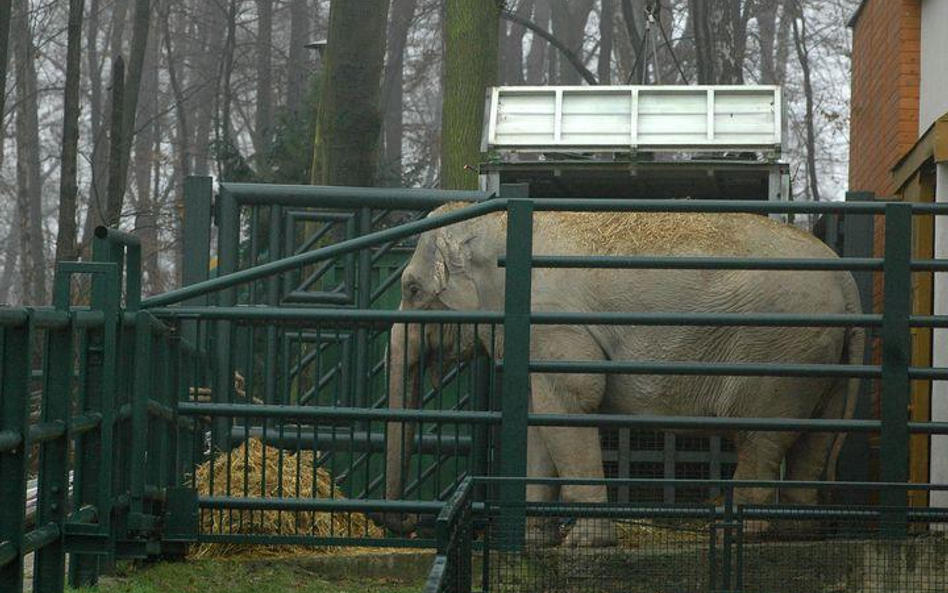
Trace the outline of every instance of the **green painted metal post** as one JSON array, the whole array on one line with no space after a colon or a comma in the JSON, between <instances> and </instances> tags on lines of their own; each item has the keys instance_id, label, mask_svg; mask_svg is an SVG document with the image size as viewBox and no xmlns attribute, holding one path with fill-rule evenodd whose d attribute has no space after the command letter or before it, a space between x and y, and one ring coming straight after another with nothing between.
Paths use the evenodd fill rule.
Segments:
<instances>
[{"instance_id":1,"label":"green painted metal post","mask_svg":"<svg viewBox=\"0 0 948 593\"><path fill-rule=\"evenodd\" d=\"M210 246L211 214L213 199L213 182L211 177L201 176L190 176L185 179L183 194L185 211L183 225L183 257L182 286L188 286L208 279L210 259ZM198 321L185 321L181 324L183 339L198 347ZM189 299L186 304L199 306L207 304L207 295Z\"/></svg>"},{"instance_id":2,"label":"green painted metal post","mask_svg":"<svg viewBox=\"0 0 948 593\"><path fill-rule=\"evenodd\" d=\"M93 504L97 510L97 520L100 534L109 534L111 521L112 487L112 450L115 414L115 374L117 347L117 331L120 291L118 267L114 265L108 272L93 275L91 305L92 309L104 312L104 323L102 327L89 329L85 345L82 398L79 403L81 412L101 414L102 420L99 429L81 436L76 440L73 509ZM99 569L99 557L72 553L69 569L69 583L73 588L96 585ZM94 243L94 258L98 261L107 261L104 251L109 248L103 239L95 238Z\"/></svg>"},{"instance_id":3,"label":"green painted metal post","mask_svg":"<svg viewBox=\"0 0 948 593\"><path fill-rule=\"evenodd\" d=\"M27 449L25 445L29 421L30 381L30 315L25 311L21 323L0 328L0 432L11 432L19 435L20 443L15 449L0 452L0 510L0 542L7 541L14 548L15 559L0 566L0 591L21 592L23 587L24 559L22 552L22 542L26 527L25 516L27 481Z\"/></svg>"},{"instance_id":4,"label":"green painted metal post","mask_svg":"<svg viewBox=\"0 0 948 593\"><path fill-rule=\"evenodd\" d=\"M240 227L239 204L227 191L220 191L217 199L219 231L218 236L218 260L217 275L221 278L234 272L237 266L240 235ZM225 403L232 401L234 374L232 348L234 330L231 321L216 321L215 326L215 347L216 369L212 394L214 402ZM212 445L216 451L226 451L231 449L230 430L230 421L226 418L214 418L212 426ZM218 306L233 306L236 302L236 288L226 288L219 293Z\"/></svg>"},{"instance_id":5,"label":"green painted metal post","mask_svg":"<svg viewBox=\"0 0 948 593\"><path fill-rule=\"evenodd\" d=\"M905 203L886 204L885 215L885 250L884 273L882 389L881 417L882 423L880 442L881 476L884 482L906 482L908 477L909 448L908 411L910 383L908 371L911 354L911 341L909 319L911 312L911 283L912 205ZM882 491L881 502L888 507L907 507L907 491L889 488ZM905 518L894 514L884 521L888 532L894 535L905 532Z\"/></svg>"},{"instance_id":6,"label":"green painted metal post","mask_svg":"<svg viewBox=\"0 0 948 593\"><path fill-rule=\"evenodd\" d=\"M148 464L148 453L147 446L150 441L148 431L148 399L153 376L152 337L149 314L140 311L135 317L135 333L133 383L131 393L131 440L129 472L129 527L133 532L139 529L145 512L145 486Z\"/></svg>"},{"instance_id":7,"label":"green painted metal post","mask_svg":"<svg viewBox=\"0 0 948 593\"><path fill-rule=\"evenodd\" d=\"M38 477L38 495L36 517L36 527L57 526L61 536L36 552L34 566L34 589L45 593L62 591L65 583L65 549L62 535L62 527L65 520L69 485L69 449L68 430L72 407L71 386L73 370L73 326L71 321L64 328L48 329L44 359L44 379L42 403L42 418L44 423L59 423L66 429L67 433L58 438L43 442L40 449L40 463ZM54 283L53 303L56 309L65 312L69 310L70 292L70 274L58 269Z\"/></svg>"},{"instance_id":8,"label":"green painted metal post","mask_svg":"<svg viewBox=\"0 0 948 593\"><path fill-rule=\"evenodd\" d=\"M530 321L532 278L533 203L529 200L515 199L509 201L506 249L504 347L503 355L504 369L501 434L500 472L503 477L524 477L527 469L527 422L530 392ZM521 480L502 483L499 494L503 510L501 517L507 539L506 545L516 549L522 546L525 526L525 485Z\"/></svg>"}]
</instances>

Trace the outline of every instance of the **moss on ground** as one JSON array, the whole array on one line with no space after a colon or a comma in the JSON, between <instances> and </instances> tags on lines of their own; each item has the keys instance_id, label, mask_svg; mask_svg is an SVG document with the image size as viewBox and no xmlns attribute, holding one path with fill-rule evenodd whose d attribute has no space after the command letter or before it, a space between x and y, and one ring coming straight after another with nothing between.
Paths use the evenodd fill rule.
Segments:
<instances>
[{"instance_id":1,"label":"moss on ground","mask_svg":"<svg viewBox=\"0 0 948 593\"><path fill-rule=\"evenodd\" d=\"M98 587L93 589L67 589L67 593L354 593L420 593L424 583L381 579L361 579L355 569L351 579L329 581L297 562L275 558L264 560L203 560L183 562L166 562L144 565L126 565L115 574L103 578Z\"/></svg>"}]
</instances>

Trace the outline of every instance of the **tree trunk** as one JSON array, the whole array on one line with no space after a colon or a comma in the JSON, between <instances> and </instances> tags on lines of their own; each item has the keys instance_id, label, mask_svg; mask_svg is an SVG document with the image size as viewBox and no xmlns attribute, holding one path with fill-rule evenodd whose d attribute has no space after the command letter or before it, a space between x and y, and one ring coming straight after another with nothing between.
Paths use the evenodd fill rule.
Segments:
<instances>
[{"instance_id":1,"label":"tree trunk","mask_svg":"<svg viewBox=\"0 0 948 593\"><path fill-rule=\"evenodd\" d=\"M213 128L215 114L214 109L217 100L221 77L221 63L226 25L226 10L224 2L209 2L205 0L195 0L200 16L197 26L199 40L194 44L198 53L191 53L196 61L195 77L203 82L195 94L193 154L194 154L194 175L208 175L210 171L210 139Z\"/></svg>"},{"instance_id":2,"label":"tree trunk","mask_svg":"<svg viewBox=\"0 0 948 593\"><path fill-rule=\"evenodd\" d=\"M6 2L0 2L0 123L1 125L5 111L6 83L7 68L9 62L8 57L9 36L12 14L12 3L8 1Z\"/></svg>"},{"instance_id":3,"label":"tree trunk","mask_svg":"<svg viewBox=\"0 0 948 593\"><path fill-rule=\"evenodd\" d=\"M384 54L388 0L364 0L360 2L345 0L332 0L330 9L328 43L324 62L313 169L313 183L325 185L374 185L377 173L378 149L381 126L380 103L380 86Z\"/></svg>"},{"instance_id":4,"label":"tree trunk","mask_svg":"<svg viewBox=\"0 0 948 593\"><path fill-rule=\"evenodd\" d=\"M271 54L272 50L272 22L273 0L256 0L258 15L258 21L256 45L256 111L253 141L255 151L259 156L264 153L269 143L268 139L272 126L273 109L272 66Z\"/></svg>"},{"instance_id":5,"label":"tree trunk","mask_svg":"<svg viewBox=\"0 0 948 593\"><path fill-rule=\"evenodd\" d=\"M175 125L173 143L174 161L173 184L173 194L175 198L174 251L178 285L183 271L183 230L184 210L183 191L184 181L191 173L191 137L185 97L183 93L181 77L183 69L179 70L178 59L172 41L169 10L166 4L162 14L162 37L169 80L174 100Z\"/></svg>"},{"instance_id":6,"label":"tree trunk","mask_svg":"<svg viewBox=\"0 0 948 593\"><path fill-rule=\"evenodd\" d=\"M478 185L477 167L482 159L480 150L485 94L487 88L495 84L497 79L496 64L498 21L500 17L500 5L494 1L468 2L461 0L448 0L445 24L446 55L445 59L441 186L448 189L476 189Z\"/></svg>"},{"instance_id":7,"label":"tree trunk","mask_svg":"<svg viewBox=\"0 0 948 593\"><path fill-rule=\"evenodd\" d=\"M113 61L111 88L111 113L109 131L109 159L107 197L105 209L101 224L114 228L119 224L123 202L124 184L122 177L122 155L125 142L123 136L124 129L125 83L125 67L124 60L120 54Z\"/></svg>"},{"instance_id":8,"label":"tree trunk","mask_svg":"<svg viewBox=\"0 0 948 593\"><path fill-rule=\"evenodd\" d=\"M545 69L548 43L537 35L533 34L530 48L526 58L526 84L531 85L542 85L545 78ZM533 23L546 30L550 30L550 0L535 0Z\"/></svg>"},{"instance_id":9,"label":"tree trunk","mask_svg":"<svg viewBox=\"0 0 948 593\"><path fill-rule=\"evenodd\" d=\"M553 29L552 33L573 53L583 60L583 44L585 33L585 26L594 5L594 0L551 0ZM559 59L559 78L560 84L569 85L579 85L582 79L578 71L566 61Z\"/></svg>"},{"instance_id":10,"label":"tree trunk","mask_svg":"<svg viewBox=\"0 0 948 593\"><path fill-rule=\"evenodd\" d=\"M696 63L697 76L698 84L706 85L715 83L715 69L710 22L710 14L708 8L708 0L689 0L689 7L694 28Z\"/></svg>"},{"instance_id":11,"label":"tree trunk","mask_svg":"<svg viewBox=\"0 0 948 593\"><path fill-rule=\"evenodd\" d=\"M503 84L510 85L520 85L524 83L524 63L523 40L527 29L521 25L511 23L509 29L504 35L502 45L502 57L501 68ZM517 6L515 14L521 18L529 20L533 12L534 0L520 0ZM502 30L507 28L502 26Z\"/></svg>"},{"instance_id":12,"label":"tree trunk","mask_svg":"<svg viewBox=\"0 0 948 593\"><path fill-rule=\"evenodd\" d=\"M642 0L620 0L625 28L632 51L633 65L630 71L632 82L640 85L647 63L647 56L642 55L644 47L644 5Z\"/></svg>"},{"instance_id":13,"label":"tree trunk","mask_svg":"<svg viewBox=\"0 0 948 593\"><path fill-rule=\"evenodd\" d=\"M615 9L614 0L602 0L600 12L600 41L597 76L600 85L608 85L612 84L612 63L615 17Z\"/></svg>"},{"instance_id":14,"label":"tree trunk","mask_svg":"<svg viewBox=\"0 0 948 593\"><path fill-rule=\"evenodd\" d=\"M290 46L288 54L287 69L288 84L286 108L292 115L300 112L303 97L308 93L308 83L312 67L311 62L307 57L308 50L304 45L310 41L307 37L310 33L312 19L306 4L306 0L290 0L289 16L290 20Z\"/></svg>"},{"instance_id":15,"label":"tree trunk","mask_svg":"<svg viewBox=\"0 0 948 593\"><path fill-rule=\"evenodd\" d=\"M772 85L777 83L774 55L776 35L777 0L756 3L758 7L757 19L759 34L760 64L760 80L762 84Z\"/></svg>"},{"instance_id":16,"label":"tree trunk","mask_svg":"<svg viewBox=\"0 0 948 593\"><path fill-rule=\"evenodd\" d=\"M797 0L784 0L781 2L782 6L777 32L777 42L775 64L775 79L777 84L782 84L786 79L787 66L789 61L790 47L792 43L790 31L790 23L792 23L794 11L792 6Z\"/></svg>"},{"instance_id":17,"label":"tree trunk","mask_svg":"<svg viewBox=\"0 0 948 593\"><path fill-rule=\"evenodd\" d=\"M102 68L98 51L98 30L99 0L92 0L87 35L87 43L89 63L91 127L93 138L92 171L92 182L90 188L89 206L83 230L81 249L86 254L91 244L92 232L95 226L105 223L108 197L109 157L111 130L108 116L113 110L109 99L103 101L102 82ZM110 42L105 62L111 64L114 57L122 53L129 0L116 0L112 7Z\"/></svg>"},{"instance_id":18,"label":"tree trunk","mask_svg":"<svg viewBox=\"0 0 948 593\"><path fill-rule=\"evenodd\" d=\"M136 0L133 21L133 32L129 56L128 73L125 85L125 89L121 137L123 141L120 164L120 191L114 196L110 194L110 200L114 197L118 199L117 210L121 211L127 180L133 140L136 133L136 119L141 83L144 72L145 55L148 47L151 11L150 0ZM110 208L116 205L109 203Z\"/></svg>"},{"instance_id":19,"label":"tree trunk","mask_svg":"<svg viewBox=\"0 0 948 593\"><path fill-rule=\"evenodd\" d=\"M60 186L60 199L58 217L58 233L56 247L56 260L76 260L78 256L76 243L77 237L77 222L76 217L78 188L77 181L77 167L79 132L80 104L81 52L82 21L84 0L70 0L67 36L66 78L64 100L64 115Z\"/></svg>"},{"instance_id":20,"label":"tree trunk","mask_svg":"<svg viewBox=\"0 0 948 593\"><path fill-rule=\"evenodd\" d=\"M809 194L812 201L821 201L816 165L816 138L814 106L814 91L812 86L809 53L807 46L806 16L801 8L791 23L793 34L794 44L803 75L803 87L805 99L805 115L804 120L806 136L805 140L806 148L806 160Z\"/></svg>"},{"instance_id":21,"label":"tree trunk","mask_svg":"<svg viewBox=\"0 0 948 593\"><path fill-rule=\"evenodd\" d=\"M15 0L15 20L13 24L14 52L16 59L16 85L17 91L16 126L17 176L18 195L24 200L26 218L18 222L22 225L20 246L22 283L25 304L46 305L45 277L46 269L42 220L42 176L39 150L38 89L34 57L34 49L29 19L29 8L27 0Z\"/></svg>"},{"instance_id":22,"label":"tree trunk","mask_svg":"<svg viewBox=\"0 0 948 593\"><path fill-rule=\"evenodd\" d=\"M380 176L388 185L401 185L402 169L403 108L404 58L408 33L415 14L417 0L394 0L391 9L391 17L388 28L387 49L387 60L385 65L382 90L384 104L383 115L384 122L383 147Z\"/></svg>"},{"instance_id":23,"label":"tree trunk","mask_svg":"<svg viewBox=\"0 0 948 593\"><path fill-rule=\"evenodd\" d=\"M141 91L136 121L140 122L139 129L134 137L134 146L135 216L134 230L141 239L142 259L142 270L147 283L145 287L151 294L163 291L163 283L158 265L158 242L157 217L159 196L152 192L152 164L158 160L158 152L155 147L160 145L160 123L158 99L159 85L159 45L155 29L153 27L149 35L148 48L143 65L143 77L141 81Z\"/></svg>"}]
</instances>

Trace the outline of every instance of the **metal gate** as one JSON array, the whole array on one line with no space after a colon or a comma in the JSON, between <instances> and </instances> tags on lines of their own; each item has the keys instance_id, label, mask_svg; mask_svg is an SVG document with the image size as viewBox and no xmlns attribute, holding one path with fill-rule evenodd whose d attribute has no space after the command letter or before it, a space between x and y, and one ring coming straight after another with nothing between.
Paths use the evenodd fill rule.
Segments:
<instances>
[{"instance_id":1,"label":"metal gate","mask_svg":"<svg viewBox=\"0 0 948 593\"><path fill-rule=\"evenodd\" d=\"M946 215L945 206L891 203L817 204L694 201L550 200L446 192L221 185L215 208L220 236L216 277L201 279L202 255L188 262L188 287L141 300L139 243L135 237L104 229L97 231L95 262L58 264L54 308L0 309L3 356L0 436L0 489L10 504L0 505L0 589L19 591L25 554L36 552L36 573L46 590L61 590L65 554L72 554L71 582L86 584L117 558L181 554L194 543L401 546L438 547L444 557L439 590L452 569L457 576L472 550L497 569L504 554L530 551L527 519L538 513L575 529L597 515L641 522L697 513L706 524L691 528L709 545L695 549L695 564L667 563L707 575L693 581L696 590L768 590L781 584L754 585L750 563L767 564L770 552L748 544L746 526L770 513L791 513L787 507L743 508L728 503L732 487L874 488L881 504L857 515L886 539L921 541L922 550L899 550L897 558L923 558L931 566L939 546L940 511L915 512L907 508L907 490L940 486L905 485L908 436L948 433L943 424L907 422L907 398L910 380L948 380L948 369L910 367L910 327L948 327L943 316L912 316L905 289L912 273L945 272L948 262L911 259L912 216ZM594 508L536 507L525 501L527 426L586 426L629 431L687 429L880 433L881 484L744 484L670 475L605 481L617 493L612 503ZM533 256L530 240L535 210L718 212L841 212L855 216L884 216L886 240L884 258L806 259ZM549 268L855 269L884 275L882 313L844 315L603 313L538 312L531 308L532 269ZM853 376L880 383L883 397L880 420L736 419L531 413L527 405L531 373ZM879 329L885 350L881 365L822 365L688 361L531 361L531 326L556 323L722 326L859 326ZM496 212L507 213L506 298L501 311L395 311L371 306L391 298L397 261L373 278L373 269L405 241L425 231ZM448 380L426 391L419 409L390 409L384 398L383 348L392 324L417 324L446 329L474 326L506 337L505 357L492 351L448 371ZM386 497L385 434L393 425L416 424L409 477L399 495ZM39 495L34 523L28 526L24 499L31 452L38 456ZM425 210L456 199L475 203L432 217L389 218L392 211ZM706 492L718 488L725 503L665 501L668 490ZM90 306L70 306L71 277L92 275ZM380 526L385 516L422 516L415 538ZM208 203L210 184L191 180L187 198ZM186 236L200 236L211 209L190 217ZM798 517L834 519L841 509L813 506ZM26 414L32 391L38 391L43 415L32 421ZM247 437L272 446L251 464ZM846 543L821 527L807 533ZM506 477L500 481L466 482L470 476ZM328 530L317 531L316 518L328 519ZM260 528L265 521L276 522L275 532ZM661 546L645 537L639 548ZM884 559L871 566L903 566ZM592 551L575 556L592 562Z\"/></svg>"}]
</instances>

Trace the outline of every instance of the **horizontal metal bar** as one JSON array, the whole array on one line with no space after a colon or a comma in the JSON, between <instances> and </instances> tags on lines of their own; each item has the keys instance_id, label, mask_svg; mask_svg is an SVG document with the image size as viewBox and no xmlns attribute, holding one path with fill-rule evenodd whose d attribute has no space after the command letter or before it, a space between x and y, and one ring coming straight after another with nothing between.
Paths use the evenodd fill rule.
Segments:
<instances>
[{"instance_id":1,"label":"horizontal metal bar","mask_svg":"<svg viewBox=\"0 0 948 593\"><path fill-rule=\"evenodd\" d=\"M262 306L237 306L233 307L171 307L150 309L149 312L162 319L189 320L225 320L248 323L320 323L342 325L346 323L375 324L385 327L394 323L453 323L478 324L503 323L503 312L491 311L458 312L450 311L389 311L369 309L321 308L278 308Z\"/></svg>"},{"instance_id":2,"label":"horizontal metal bar","mask_svg":"<svg viewBox=\"0 0 948 593\"><path fill-rule=\"evenodd\" d=\"M598 212L677 212L714 213L739 212L765 214L776 213L833 213L879 215L885 212L886 203L881 201L877 202L788 202L749 200L624 199L561 199L540 198L532 200L535 211ZM948 207L944 204L912 204L913 214L948 214Z\"/></svg>"},{"instance_id":3,"label":"horizontal metal bar","mask_svg":"<svg viewBox=\"0 0 948 593\"><path fill-rule=\"evenodd\" d=\"M46 422L30 425L28 431L28 441L31 445L63 437L66 433L66 426L64 422L59 419L54 421Z\"/></svg>"},{"instance_id":4,"label":"horizontal metal bar","mask_svg":"<svg viewBox=\"0 0 948 593\"><path fill-rule=\"evenodd\" d=\"M910 266L912 271L944 272L948 270L948 259L922 259L920 260L912 260Z\"/></svg>"},{"instance_id":5,"label":"horizontal metal bar","mask_svg":"<svg viewBox=\"0 0 948 593\"><path fill-rule=\"evenodd\" d=\"M922 380L948 380L948 368L942 367L930 368L932 367L910 367L908 371L909 376L911 379Z\"/></svg>"},{"instance_id":6,"label":"horizontal metal bar","mask_svg":"<svg viewBox=\"0 0 948 593\"><path fill-rule=\"evenodd\" d=\"M621 427L643 429L682 429L708 432L734 430L804 431L811 432L878 432L881 428L881 421L873 420L835 420L780 418L731 418L709 417L620 415L604 414L529 414L528 423L534 426L576 426ZM931 432L948 432L948 422Z\"/></svg>"},{"instance_id":7,"label":"horizontal metal bar","mask_svg":"<svg viewBox=\"0 0 948 593\"><path fill-rule=\"evenodd\" d=\"M109 242L126 246L131 246L137 248L141 248L141 240L138 236L112 228L101 225L94 229L95 236L100 239L103 239Z\"/></svg>"},{"instance_id":8,"label":"horizontal metal bar","mask_svg":"<svg viewBox=\"0 0 948 593\"><path fill-rule=\"evenodd\" d=\"M438 514L445 503L434 501L406 501L355 499L326 499L270 497L266 498L222 496L198 496L198 507L206 509L309 511L324 512L357 512L426 514Z\"/></svg>"},{"instance_id":9,"label":"horizontal metal bar","mask_svg":"<svg viewBox=\"0 0 948 593\"><path fill-rule=\"evenodd\" d=\"M432 208L451 202L462 201L481 201L490 198L493 194L477 191L421 189L351 187L343 186L318 186L235 183L220 183L221 193L230 195L241 204L273 204L288 207L309 207L313 206L350 209L364 207L401 210Z\"/></svg>"},{"instance_id":10,"label":"horizontal metal bar","mask_svg":"<svg viewBox=\"0 0 948 593\"><path fill-rule=\"evenodd\" d=\"M79 436L85 433L97 429L101 424L102 418L102 414L97 412L90 412L83 415L74 417L70 420L69 433L71 438Z\"/></svg>"},{"instance_id":11,"label":"horizontal metal bar","mask_svg":"<svg viewBox=\"0 0 948 593\"><path fill-rule=\"evenodd\" d=\"M33 327L48 329L64 329L70 325L71 317L69 312L68 312L45 307L33 309L31 313L31 323Z\"/></svg>"},{"instance_id":12,"label":"horizontal metal bar","mask_svg":"<svg viewBox=\"0 0 948 593\"><path fill-rule=\"evenodd\" d=\"M24 308L12 307L0 307L0 327L15 327L25 325L29 319L29 310Z\"/></svg>"},{"instance_id":13,"label":"horizontal metal bar","mask_svg":"<svg viewBox=\"0 0 948 593\"><path fill-rule=\"evenodd\" d=\"M362 408L276 405L181 402L178 406L178 414L191 416L196 415L283 419L319 419L337 421L361 420L475 424L498 424L501 419L501 412L445 411L378 408L374 409Z\"/></svg>"},{"instance_id":14,"label":"horizontal metal bar","mask_svg":"<svg viewBox=\"0 0 948 593\"><path fill-rule=\"evenodd\" d=\"M583 505L565 505L561 504L539 505L527 502L524 508L526 516L533 517L562 517L581 516L585 518L639 519L650 518L709 518L715 514L715 509L711 506L698 507L688 506L670 506L666 507L646 506L638 507L630 505L623 506L611 504Z\"/></svg>"},{"instance_id":15,"label":"horizontal metal bar","mask_svg":"<svg viewBox=\"0 0 948 593\"><path fill-rule=\"evenodd\" d=\"M41 527L33 530L24 535L22 541L22 553L25 555L40 549L56 541L60 536L60 529L57 523L49 523Z\"/></svg>"},{"instance_id":16,"label":"horizontal metal bar","mask_svg":"<svg viewBox=\"0 0 948 593\"><path fill-rule=\"evenodd\" d=\"M658 478L554 478L474 476L474 484L497 484L507 482L518 482L541 485L599 485L616 487L623 486L646 488L656 488L664 486L679 487L699 487L728 486L736 488L758 487L763 488L852 489L856 490L889 489L900 489L918 491L948 491L948 484L913 483L899 482L821 481L702 479Z\"/></svg>"},{"instance_id":17,"label":"horizontal metal bar","mask_svg":"<svg viewBox=\"0 0 948 593\"><path fill-rule=\"evenodd\" d=\"M385 433L381 432L352 431L345 427L334 429L320 427L314 434L312 427L300 430L287 426L282 431L271 428L265 430L260 426L247 427L236 425L231 428L231 437L234 442L240 442L249 437L261 440L265 445L292 450L316 448L321 451L337 450L346 452L350 451L379 453L385 451ZM423 454L455 454L464 455L470 452L472 441L470 436L436 435L415 435L413 449Z\"/></svg>"},{"instance_id":18,"label":"horizontal metal bar","mask_svg":"<svg viewBox=\"0 0 948 593\"><path fill-rule=\"evenodd\" d=\"M211 534L197 534L197 543L227 543L261 545L323 546L348 546L394 548L434 548L437 542L430 538L412 538L394 537L390 538L352 537L318 537L306 535L272 535L250 534L227 534L211 533Z\"/></svg>"},{"instance_id":19,"label":"horizontal metal bar","mask_svg":"<svg viewBox=\"0 0 948 593\"><path fill-rule=\"evenodd\" d=\"M409 237L426 231L471 219L502 209L505 203L498 200L489 200L466 207L450 211L440 215L400 225L336 243L332 245L256 266L144 299L141 304L147 308L166 306L215 291L228 288L307 265L377 246L393 240Z\"/></svg>"},{"instance_id":20,"label":"horizontal metal bar","mask_svg":"<svg viewBox=\"0 0 948 593\"><path fill-rule=\"evenodd\" d=\"M538 325L632 325L655 326L736 326L761 327L766 326L789 327L877 327L882 325L882 314L817 314L813 315L768 313L637 313L613 312L580 313L566 312L533 312L531 316L531 323Z\"/></svg>"},{"instance_id":21,"label":"horizontal metal bar","mask_svg":"<svg viewBox=\"0 0 948 593\"><path fill-rule=\"evenodd\" d=\"M764 258L742 257L703 257L645 256L534 256L533 261L533 268L606 269L650 269L673 270L786 270L809 271L837 270L852 271L878 271L883 269L883 258ZM498 258L499 267L506 267L506 257Z\"/></svg>"},{"instance_id":22,"label":"horizontal metal bar","mask_svg":"<svg viewBox=\"0 0 948 593\"><path fill-rule=\"evenodd\" d=\"M69 514L67 521L71 523L93 523L97 521L98 516L98 512L95 506L91 505L84 505L79 509Z\"/></svg>"},{"instance_id":23,"label":"horizontal metal bar","mask_svg":"<svg viewBox=\"0 0 948 593\"><path fill-rule=\"evenodd\" d=\"M4 453L17 450L22 443L22 435L20 432L12 430L4 430L0 432L0 453Z\"/></svg>"},{"instance_id":24,"label":"horizontal metal bar","mask_svg":"<svg viewBox=\"0 0 948 593\"><path fill-rule=\"evenodd\" d=\"M157 417L168 422L173 422L175 418L174 410L153 399L147 399L147 410L148 414L154 417Z\"/></svg>"},{"instance_id":25,"label":"horizontal metal bar","mask_svg":"<svg viewBox=\"0 0 948 593\"><path fill-rule=\"evenodd\" d=\"M590 374L642 374L665 375L740 376L804 377L876 378L881 376L881 367L876 365L804 364L764 363L722 363L659 361L548 361L543 360L530 362L530 371L539 373Z\"/></svg>"},{"instance_id":26,"label":"horizontal metal bar","mask_svg":"<svg viewBox=\"0 0 948 593\"><path fill-rule=\"evenodd\" d=\"M11 541L2 541L0 544L0 567L4 566L14 561L18 556L17 546Z\"/></svg>"}]
</instances>

